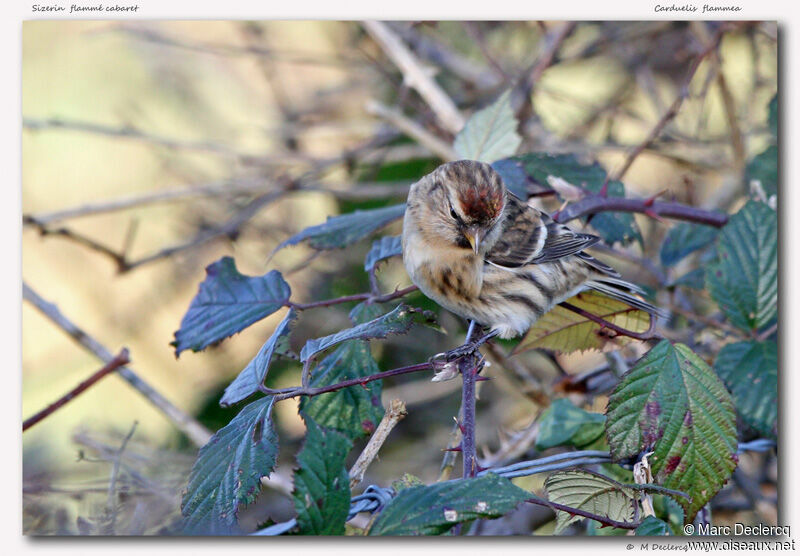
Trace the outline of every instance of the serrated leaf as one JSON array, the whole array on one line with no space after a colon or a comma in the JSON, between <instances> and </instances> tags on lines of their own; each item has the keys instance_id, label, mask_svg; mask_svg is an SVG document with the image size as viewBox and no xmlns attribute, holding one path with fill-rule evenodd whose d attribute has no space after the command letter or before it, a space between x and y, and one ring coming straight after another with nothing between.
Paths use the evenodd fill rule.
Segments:
<instances>
[{"instance_id":1,"label":"serrated leaf","mask_svg":"<svg viewBox=\"0 0 800 556\"><path fill-rule=\"evenodd\" d=\"M777 438L778 397L777 392L777 368L778 364L777 343L770 341L761 342L746 341L726 345L720 350L714 365L715 371L731 392L739 415L743 421L766 437Z\"/></svg>"},{"instance_id":2,"label":"serrated leaf","mask_svg":"<svg viewBox=\"0 0 800 556\"><path fill-rule=\"evenodd\" d=\"M668 524L662 520L652 515L647 517L646 517L635 531L635 536L667 536L671 535L670 529Z\"/></svg>"},{"instance_id":3,"label":"serrated leaf","mask_svg":"<svg viewBox=\"0 0 800 556\"><path fill-rule=\"evenodd\" d=\"M288 337L291 327L298 314L291 308L286 316L278 325L270 337L255 356L226 389L220 403L224 407L238 402L254 394L265 379L273 356L278 353L285 353L289 350Z\"/></svg>"},{"instance_id":4,"label":"serrated leaf","mask_svg":"<svg viewBox=\"0 0 800 556\"><path fill-rule=\"evenodd\" d=\"M554 401L552 405L544 412L539 422L539 431L536 441L536 450L544 450L558 446L571 445L579 448L588 445L602 435L604 430L605 416L601 414L589 412L574 406L568 399L562 398Z\"/></svg>"},{"instance_id":5,"label":"serrated leaf","mask_svg":"<svg viewBox=\"0 0 800 556\"><path fill-rule=\"evenodd\" d=\"M706 282L712 297L723 311L730 322L738 327L748 331L760 329L774 321L777 315L777 285L778 265L777 242L777 214L763 202L750 201L732 217L723 229L717 245L718 260L706 269Z\"/></svg>"},{"instance_id":6,"label":"serrated leaf","mask_svg":"<svg viewBox=\"0 0 800 556\"><path fill-rule=\"evenodd\" d=\"M294 475L294 485L293 498L297 516L297 522L300 532L307 535L343 535L350 506L350 496L349 479L345 466L345 460L352 446L351 441L343 435L335 431L318 426L313 419L305 417L307 432L303 448L297 456L298 468Z\"/></svg>"},{"instance_id":7,"label":"serrated leaf","mask_svg":"<svg viewBox=\"0 0 800 556\"><path fill-rule=\"evenodd\" d=\"M758 180L767 195L774 195L778 193L778 158L779 154L777 145L771 145L762 152L754 157L748 164L746 168L746 174L748 183L753 180Z\"/></svg>"},{"instance_id":8,"label":"serrated leaf","mask_svg":"<svg viewBox=\"0 0 800 556\"><path fill-rule=\"evenodd\" d=\"M383 418L384 411L381 401L381 381L372 381L363 386L357 385L310 398L304 397L301 403L301 409L318 423L341 432L353 439L372 433ZM310 386L315 388L340 382L349 379L368 376L380 371L370 352L368 343L360 340L352 340L342 344L315 367Z\"/></svg>"},{"instance_id":9,"label":"serrated leaf","mask_svg":"<svg viewBox=\"0 0 800 556\"><path fill-rule=\"evenodd\" d=\"M474 113L456 137L454 143L454 148L458 156L463 159L476 160L490 163L502 158L514 155L522 140L516 130L518 124L510 103L511 90L504 93L491 105Z\"/></svg>"},{"instance_id":10,"label":"serrated leaf","mask_svg":"<svg viewBox=\"0 0 800 556\"><path fill-rule=\"evenodd\" d=\"M402 255L402 240L401 236L385 236L374 242L365 259L364 270L370 272L379 262L392 257Z\"/></svg>"},{"instance_id":11,"label":"serrated leaf","mask_svg":"<svg viewBox=\"0 0 800 556\"><path fill-rule=\"evenodd\" d=\"M578 469L553 473L546 478L545 489L549 501L585 511L620 522L630 522L633 518L634 491L606 477ZM578 515L571 515L563 511L556 511L557 520L555 534L563 532L569 525L584 518Z\"/></svg>"},{"instance_id":12,"label":"serrated leaf","mask_svg":"<svg viewBox=\"0 0 800 556\"><path fill-rule=\"evenodd\" d=\"M421 311L402 304L389 313L370 321L325 337L308 340L301 351L300 358L304 362L320 352L346 340L359 339L365 340L379 338L385 338L390 334L405 334L414 324L435 322L435 316L427 311Z\"/></svg>"},{"instance_id":13,"label":"serrated leaf","mask_svg":"<svg viewBox=\"0 0 800 556\"><path fill-rule=\"evenodd\" d=\"M565 353L590 349L602 349L608 340L599 334L601 326L585 317L558 305L541 317L529 330L513 351L517 353L530 349L540 348L549 349ZM635 309L624 303L596 292L586 291L566 300L571 304L625 329L639 333L646 331L650 324L650 316L646 312ZM628 342L631 338L619 336L615 340L616 344Z\"/></svg>"},{"instance_id":14,"label":"serrated leaf","mask_svg":"<svg viewBox=\"0 0 800 556\"><path fill-rule=\"evenodd\" d=\"M598 163L586 164L582 163L572 154L528 153L515 158L535 183L549 190L548 175L560 178L571 184L595 193L600 191L606 179L606 171ZM618 241L626 244L634 240L641 242L642 238L633 214L621 212L602 212L594 215L591 220L591 225L606 242L610 245ZM625 186L620 181L610 181L607 185L607 195L611 197L625 197Z\"/></svg>"},{"instance_id":15,"label":"serrated leaf","mask_svg":"<svg viewBox=\"0 0 800 556\"><path fill-rule=\"evenodd\" d=\"M175 332L175 340L172 344L175 348L176 356L185 350L199 351L236 333L271 314L286 305L291 295L291 289L278 271L273 270L263 276L246 276L239 273L232 258L226 256L206 267L207 278L200 284L199 289L182 320L180 329Z\"/></svg>"},{"instance_id":16,"label":"serrated leaf","mask_svg":"<svg viewBox=\"0 0 800 556\"><path fill-rule=\"evenodd\" d=\"M511 511L520 503L530 498L531 494L515 486L509 480L490 473L480 477L447 481L427 486L413 486L403 489L381 512L369 532L370 536L381 535L439 535L445 533L458 523L479 518L497 518Z\"/></svg>"},{"instance_id":17,"label":"serrated leaf","mask_svg":"<svg viewBox=\"0 0 800 556\"><path fill-rule=\"evenodd\" d=\"M273 398L262 398L248 405L227 425L215 433L206 445L201 448L190 475L187 489L182 502L185 531L190 534L218 534L230 532L236 528L239 507L253 501L260 488L260 478L269 475L274 468L278 451L278 438L274 431L271 419Z\"/></svg>"},{"instance_id":18,"label":"serrated leaf","mask_svg":"<svg viewBox=\"0 0 800 556\"><path fill-rule=\"evenodd\" d=\"M405 203L371 210L358 210L354 212L334 217L329 217L325 223L309 227L281 243L274 251L305 241L314 249L323 250L342 248L357 242L365 238L396 220L403 217L405 210Z\"/></svg>"},{"instance_id":19,"label":"serrated leaf","mask_svg":"<svg viewBox=\"0 0 800 556\"><path fill-rule=\"evenodd\" d=\"M676 264L688 255L711 244L716 239L719 232L716 228L688 222L682 222L672 227L669 231L661 247L660 253L660 257L662 265L670 267Z\"/></svg>"},{"instance_id":20,"label":"serrated leaf","mask_svg":"<svg viewBox=\"0 0 800 556\"><path fill-rule=\"evenodd\" d=\"M618 461L635 456L645 450L654 452L649 459L656 483L668 488L683 491L693 498L690 503L684 499L678 500L686 511L686 521L690 522L700 508L717 493L736 467L737 440L733 402L721 381L706 363L683 344L672 345L668 340L662 340L634 365L624 376L608 400L606 433L613 460Z\"/></svg>"}]
</instances>

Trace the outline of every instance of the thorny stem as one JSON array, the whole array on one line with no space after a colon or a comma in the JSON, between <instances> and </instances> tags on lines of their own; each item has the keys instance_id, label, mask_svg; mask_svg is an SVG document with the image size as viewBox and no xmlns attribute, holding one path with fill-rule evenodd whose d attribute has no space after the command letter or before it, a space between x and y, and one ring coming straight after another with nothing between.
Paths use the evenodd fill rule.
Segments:
<instances>
[{"instance_id":1,"label":"thorny stem","mask_svg":"<svg viewBox=\"0 0 800 556\"><path fill-rule=\"evenodd\" d=\"M463 466L463 478L474 477L477 472L477 462L475 440L475 410L476 406L475 393L476 377L482 363L474 352L458 362L462 378L462 421L460 426L462 434L461 446ZM477 332L479 335L481 328L472 320L467 333L465 344L470 344Z\"/></svg>"}]
</instances>

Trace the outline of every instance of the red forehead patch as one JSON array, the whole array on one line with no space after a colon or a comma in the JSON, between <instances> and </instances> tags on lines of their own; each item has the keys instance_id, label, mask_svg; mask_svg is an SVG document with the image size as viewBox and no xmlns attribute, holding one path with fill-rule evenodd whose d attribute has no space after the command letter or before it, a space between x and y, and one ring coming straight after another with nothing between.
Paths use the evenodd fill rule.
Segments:
<instances>
[{"instance_id":1,"label":"red forehead patch","mask_svg":"<svg viewBox=\"0 0 800 556\"><path fill-rule=\"evenodd\" d=\"M500 189L487 185L477 185L479 186L466 188L460 192L459 199L463 213L470 218L477 220L488 220L495 219L499 214L502 208L502 195Z\"/></svg>"}]
</instances>

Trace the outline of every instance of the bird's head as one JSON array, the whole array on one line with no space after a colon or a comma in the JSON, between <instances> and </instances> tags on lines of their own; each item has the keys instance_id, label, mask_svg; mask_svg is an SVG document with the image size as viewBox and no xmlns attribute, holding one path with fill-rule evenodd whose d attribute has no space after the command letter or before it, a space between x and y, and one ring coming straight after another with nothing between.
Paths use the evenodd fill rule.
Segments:
<instances>
[{"instance_id":1,"label":"bird's head","mask_svg":"<svg viewBox=\"0 0 800 556\"><path fill-rule=\"evenodd\" d=\"M409 205L416 214L417 224L426 239L435 243L445 242L452 247L471 250L476 254L483 255L494 245L502 231L502 219L506 201L506 189L499 174L488 164L476 161L462 160L443 164L413 187L409 196Z\"/></svg>"}]
</instances>

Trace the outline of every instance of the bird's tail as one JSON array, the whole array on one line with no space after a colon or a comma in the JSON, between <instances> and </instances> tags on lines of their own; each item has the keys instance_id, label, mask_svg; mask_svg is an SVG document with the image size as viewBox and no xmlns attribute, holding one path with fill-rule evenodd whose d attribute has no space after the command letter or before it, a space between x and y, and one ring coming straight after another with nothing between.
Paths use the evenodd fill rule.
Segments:
<instances>
[{"instance_id":1,"label":"bird's tail","mask_svg":"<svg viewBox=\"0 0 800 556\"><path fill-rule=\"evenodd\" d=\"M597 291L622 302L653 315L661 317L666 317L667 315L665 311L654 306L638 296L644 293L642 289L635 285L624 280L618 278L607 276L602 276L586 282L586 286L590 289Z\"/></svg>"}]
</instances>

